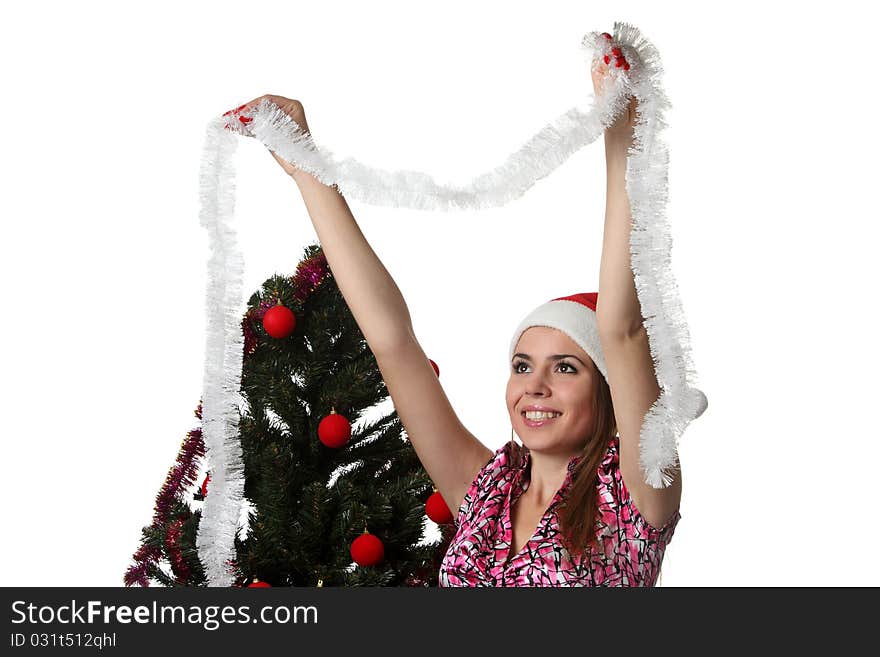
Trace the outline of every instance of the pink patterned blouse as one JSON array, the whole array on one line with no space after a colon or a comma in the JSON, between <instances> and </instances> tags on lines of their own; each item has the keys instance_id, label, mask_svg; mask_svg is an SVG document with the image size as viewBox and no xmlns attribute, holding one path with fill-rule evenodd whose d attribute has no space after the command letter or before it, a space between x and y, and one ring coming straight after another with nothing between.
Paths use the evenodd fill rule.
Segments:
<instances>
[{"instance_id":1,"label":"pink patterned blouse","mask_svg":"<svg viewBox=\"0 0 880 657\"><path fill-rule=\"evenodd\" d=\"M530 452L517 446L523 455L521 467L513 467L510 461L511 441L500 447L476 476L465 496L454 522L457 529L441 564L438 583L442 587L502 586L654 586L667 545L681 516L679 510L659 529L652 526L638 512L624 484L619 465L619 436L610 441L606 454L599 467L597 480L599 517L596 527L604 554L594 552L590 558L581 556L571 557L560 542L557 508L571 484L573 468L582 456L576 455L570 459L565 480L539 523L535 533L519 553L508 561L512 538L511 505L528 486Z\"/></svg>"}]
</instances>

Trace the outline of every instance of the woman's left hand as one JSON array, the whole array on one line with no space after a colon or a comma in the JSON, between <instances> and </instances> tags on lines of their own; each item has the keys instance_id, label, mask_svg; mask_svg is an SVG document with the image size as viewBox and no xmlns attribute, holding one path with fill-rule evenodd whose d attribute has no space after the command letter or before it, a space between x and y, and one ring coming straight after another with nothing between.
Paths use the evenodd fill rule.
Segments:
<instances>
[{"instance_id":1,"label":"woman's left hand","mask_svg":"<svg viewBox=\"0 0 880 657\"><path fill-rule=\"evenodd\" d=\"M633 95L626 109L618 118L616 122L605 130L606 142L628 149L632 143L636 116L637 100ZM600 59L595 64L592 70L592 79L596 98L604 93L606 84L610 79L610 65L605 63Z\"/></svg>"}]
</instances>

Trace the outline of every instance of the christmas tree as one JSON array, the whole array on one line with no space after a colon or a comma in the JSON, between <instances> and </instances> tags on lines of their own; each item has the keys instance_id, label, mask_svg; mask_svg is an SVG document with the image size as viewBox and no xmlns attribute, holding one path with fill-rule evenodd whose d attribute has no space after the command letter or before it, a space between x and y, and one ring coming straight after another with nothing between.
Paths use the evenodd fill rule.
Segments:
<instances>
[{"instance_id":1,"label":"christmas tree","mask_svg":"<svg viewBox=\"0 0 880 657\"><path fill-rule=\"evenodd\" d=\"M454 532L451 513L421 465L395 411L354 428L353 424L367 411L389 397L378 365L336 284L319 245L309 245L293 277L273 276L250 299L242 323L244 339L241 392L246 404L241 411L239 426L245 469L244 495L249 505L247 528L239 528L235 541L236 586L437 586L440 563ZM140 546L123 578L125 585L149 586L151 579L165 586L206 586L206 579L196 546L201 499L210 493L210 472L194 495L188 493L204 463L205 447L199 427L188 433L157 497L152 524L143 529ZM440 541L423 541L427 526L426 510L440 528ZM201 402L194 413L201 420Z\"/></svg>"}]
</instances>

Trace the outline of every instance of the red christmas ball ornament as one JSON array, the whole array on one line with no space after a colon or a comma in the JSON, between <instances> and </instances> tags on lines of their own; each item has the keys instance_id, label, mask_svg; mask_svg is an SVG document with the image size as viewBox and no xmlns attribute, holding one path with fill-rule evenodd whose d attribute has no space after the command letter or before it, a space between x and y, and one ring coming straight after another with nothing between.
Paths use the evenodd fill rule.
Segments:
<instances>
[{"instance_id":1,"label":"red christmas ball ornament","mask_svg":"<svg viewBox=\"0 0 880 657\"><path fill-rule=\"evenodd\" d=\"M613 47L611 53L612 51L612 55L616 57L620 57L621 56L621 52L619 48L617 47Z\"/></svg>"},{"instance_id":2,"label":"red christmas ball ornament","mask_svg":"<svg viewBox=\"0 0 880 657\"><path fill-rule=\"evenodd\" d=\"M353 541L350 547L351 558L360 566L373 566L383 561L384 557L384 546L380 539L366 531Z\"/></svg>"},{"instance_id":3,"label":"red christmas ball ornament","mask_svg":"<svg viewBox=\"0 0 880 657\"><path fill-rule=\"evenodd\" d=\"M445 524L453 521L453 516L441 494L435 491L428 499L425 506L426 515L433 521L438 524Z\"/></svg>"},{"instance_id":4,"label":"red christmas ball ornament","mask_svg":"<svg viewBox=\"0 0 880 657\"><path fill-rule=\"evenodd\" d=\"M606 32L603 32L601 36L602 36L609 40L612 40L612 35Z\"/></svg>"},{"instance_id":5,"label":"red christmas ball ornament","mask_svg":"<svg viewBox=\"0 0 880 657\"><path fill-rule=\"evenodd\" d=\"M271 588L270 584L262 581L255 577L252 582L248 586L248 588Z\"/></svg>"},{"instance_id":6,"label":"red christmas ball ornament","mask_svg":"<svg viewBox=\"0 0 880 657\"><path fill-rule=\"evenodd\" d=\"M439 377L439 367L436 363L436 362L429 358L429 361L437 376Z\"/></svg>"},{"instance_id":7,"label":"red christmas ball ornament","mask_svg":"<svg viewBox=\"0 0 880 657\"><path fill-rule=\"evenodd\" d=\"M318 436L320 441L326 446L332 448L338 448L343 446L347 443L351 436L351 425L348 419L340 414L336 413L334 408L329 415L324 417L320 422L318 426Z\"/></svg>"},{"instance_id":8,"label":"red christmas ball ornament","mask_svg":"<svg viewBox=\"0 0 880 657\"><path fill-rule=\"evenodd\" d=\"M603 60L606 65L609 64L610 60L610 58L608 55L604 55L603 58Z\"/></svg>"},{"instance_id":9,"label":"red christmas ball ornament","mask_svg":"<svg viewBox=\"0 0 880 657\"><path fill-rule=\"evenodd\" d=\"M263 327L268 335L274 338L279 339L286 338L294 331L296 324L296 318L293 312L288 308L280 303L267 310L263 318Z\"/></svg>"}]
</instances>

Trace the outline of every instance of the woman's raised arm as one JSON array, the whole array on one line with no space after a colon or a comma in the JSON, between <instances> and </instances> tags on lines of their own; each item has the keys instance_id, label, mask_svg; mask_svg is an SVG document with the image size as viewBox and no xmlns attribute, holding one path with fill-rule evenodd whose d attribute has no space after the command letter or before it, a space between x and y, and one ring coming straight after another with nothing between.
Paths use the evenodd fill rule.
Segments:
<instances>
[{"instance_id":1,"label":"woman's raised arm","mask_svg":"<svg viewBox=\"0 0 880 657\"><path fill-rule=\"evenodd\" d=\"M374 354L396 349L404 340L412 339L413 331L409 310L397 285L362 233L345 199L334 186L327 186L306 171L298 170L292 176L297 183L334 278L361 331Z\"/></svg>"},{"instance_id":2,"label":"woman's raised arm","mask_svg":"<svg viewBox=\"0 0 880 657\"><path fill-rule=\"evenodd\" d=\"M624 484L637 511L652 527L661 528L669 521L679 507L682 494L682 481L680 464L668 487L657 489L646 483L640 467L641 431L645 415L661 395L631 265L630 243L632 227L632 217L626 182L628 152L633 142L637 103L632 97L626 111L605 132L606 172L606 208L596 317L620 441L620 469ZM594 88L600 93L607 67L600 64L593 72Z\"/></svg>"},{"instance_id":3,"label":"woman's raised arm","mask_svg":"<svg viewBox=\"0 0 880 657\"><path fill-rule=\"evenodd\" d=\"M376 354L396 349L405 340L413 338L413 330L409 311L398 287L363 235L345 199L335 186L327 186L309 173L284 160L274 152L270 151L283 170L297 183L328 263L339 288L371 350ZM237 116L245 108L258 105L264 98L270 100L284 112L305 132L310 134L302 103L298 100L272 95L263 95L225 114L245 123L253 119Z\"/></svg>"}]
</instances>

